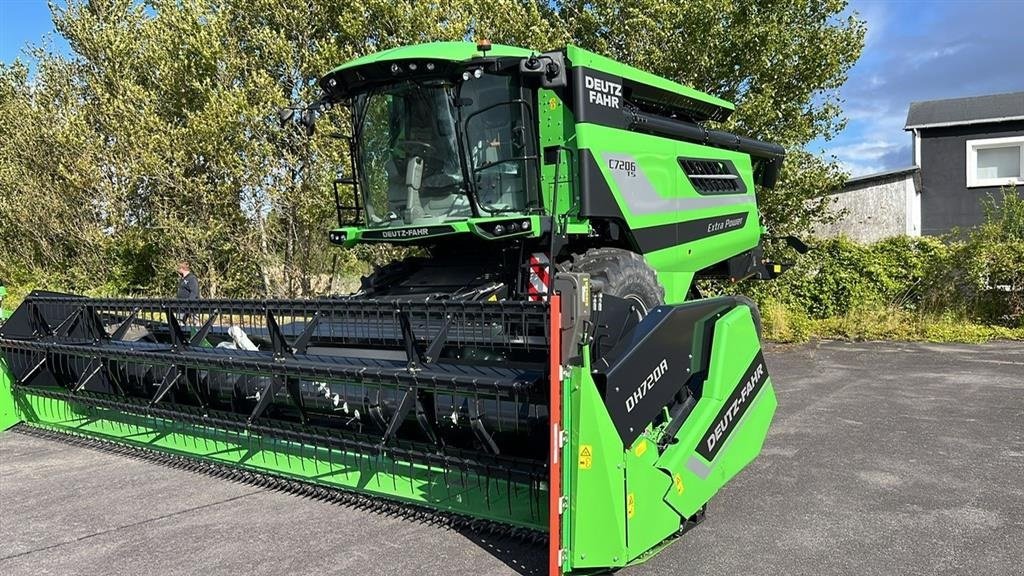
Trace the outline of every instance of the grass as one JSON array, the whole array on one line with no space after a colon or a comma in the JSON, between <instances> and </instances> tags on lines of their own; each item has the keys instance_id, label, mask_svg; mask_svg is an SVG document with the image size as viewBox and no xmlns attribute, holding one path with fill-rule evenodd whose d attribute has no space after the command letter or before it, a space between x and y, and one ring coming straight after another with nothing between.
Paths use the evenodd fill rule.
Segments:
<instances>
[{"instance_id":1,"label":"grass","mask_svg":"<svg viewBox=\"0 0 1024 576\"><path fill-rule=\"evenodd\" d=\"M795 310L777 301L768 301L762 308L765 339L785 343L797 343L815 339L834 339L858 341L879 340L975 343L997 340L1013 340L1024 341L1024 327L1009 327L980 324L969 319L948 314L940 315L909 311L904 309L881 305L866 304L843 315L822 319L811 319L801 310Z\"/></svg>"}]
</instances>

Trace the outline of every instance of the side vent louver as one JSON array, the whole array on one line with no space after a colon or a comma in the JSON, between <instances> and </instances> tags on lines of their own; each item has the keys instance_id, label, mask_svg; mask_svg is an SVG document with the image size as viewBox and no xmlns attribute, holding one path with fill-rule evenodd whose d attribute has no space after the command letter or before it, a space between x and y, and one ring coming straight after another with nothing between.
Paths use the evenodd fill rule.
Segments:
<instances>
[{"instance_id":1,"label":"side vent louver","mask_svg":"<svg viewBox=\"0 0 1024 576\"><path fill-rule=\"evenodd\" d=\"M700 194L737 194L746 192L746 187L731 161L723 160L695 159L679 158L678 162L694 189Z\"/></svg>"}]
</instances>

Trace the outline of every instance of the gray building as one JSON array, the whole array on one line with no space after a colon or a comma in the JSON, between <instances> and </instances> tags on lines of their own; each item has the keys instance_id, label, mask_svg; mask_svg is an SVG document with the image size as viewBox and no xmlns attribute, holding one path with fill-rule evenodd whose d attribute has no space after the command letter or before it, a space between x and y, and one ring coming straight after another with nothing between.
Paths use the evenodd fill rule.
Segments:
<instances>
[{"instance_id":1,"label":"gray building","mask_svg":"<svg viewBox=\"0 0 1024 576\"><path fill-rule=\"evenodd\" d=\"M897 235L943 235L954 229L966 230L980 223L984 215L982 200L991 195L999 199L1001 187L1017 184L1018 194L1024 195L1024 92L911 103L905 127L913 136L913 166L848 179L842 189L829 196L834 200L833 209L842 211L843 217L831 225L815 227L813 234L824 237L843 235L862 242L871 242Z\"/></svg>"},{"instance_id":2,"label":"gray building","mask_svg":"<svg viewBox=\"0 0 1024 576\"><path fill-rule=\"evenodd\" d=\"M841 191L830 195L834 202L833 209L842 210L842 218L830 224L816 226L811 232L818 237L832 237L842 235L858 242L869 243L890 237L903 235L921 236L921 201L920 170L915 166L904 168L852 178L845 183Z\"/></svg>"},{"instance_id":3,"label":"gray building","mask_svg":"<svg viewBox=\"0 0 1024 576\"><path fill-rule=\"evenodd\" d=\"M954 228L968 228L981 222L983 217L982 200L989 194L998 196L1000 187L1017 183L1019 193L1024 193L1024 92L911 103L905 127L913 136L914 164L920 168L920 205L921 233L927 235L945 234Z\"/></svg>"}]
</instances>

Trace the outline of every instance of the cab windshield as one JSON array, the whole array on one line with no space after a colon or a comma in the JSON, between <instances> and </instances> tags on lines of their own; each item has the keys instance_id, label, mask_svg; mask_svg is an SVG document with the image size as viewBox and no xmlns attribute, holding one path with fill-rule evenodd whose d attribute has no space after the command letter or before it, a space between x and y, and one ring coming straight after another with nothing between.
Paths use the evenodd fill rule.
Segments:
<instances>
[{"instance_id":1,"label":"cab windshield","mask_svg":"<svg viewBox=\"0 0 1024 576\"><path fill-rule=\"evenodd\" d=\"M368 225L374 227L424 225L468 218L472 216L524 211L533 205L528 197L533 187L531 170L535 144L529 121L529 108L508 76L485 75L456 85L442 80L400 82L356 96L353 101L356 141L356 159Z\"/></svg>"}]
</instances>

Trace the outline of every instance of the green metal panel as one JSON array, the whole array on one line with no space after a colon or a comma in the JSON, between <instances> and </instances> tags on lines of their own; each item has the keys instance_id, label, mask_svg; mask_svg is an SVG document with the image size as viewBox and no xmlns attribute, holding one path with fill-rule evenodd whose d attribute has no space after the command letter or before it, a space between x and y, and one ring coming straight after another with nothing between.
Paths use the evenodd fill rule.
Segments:
<instances>
[{"instance_id":1,"label":"green metal panel","mask_svg":"<svg viewBox=\"0 0 1024 576\"><path fill-rule=\"evenodd\" d=\"M33 388L15 386L12 396L28 424L36 427L109 440L230 465L335 488L361 492L441 510L538 530L547 530L546 498L532 498L540 488L514 483L509 488L504 478L493 478L470 472L460 474L393 459L384 454L370 455L312 446L254 434L232 432L213 427L82 405L36 392ZM16 422L5 416L8 425Z\"/></svg>"},{"instance_id":2,"label":"green metal panel","mask_svg":"<svg viewBox=\"0 0 1024 576\"><path fill-rule=\"evenodd\" d=\"M678 244L644 254L647 262L654 268L665 287L667 303L678 303L684 300L694 273L751 249L758 244L762 232L756 202L750 158L747 154L592 124L578 124L576 128L577 146L591 150L629 228L634 231L677 223L736 214L746 214L746 221L742 228L710 235L690 241L680 238ZM707 196L697 194L675 159L680 157L689 157L728 160L734 164L747 189L745 194ZM636 160L637 177L654 192L654 201L683 208L646 211L641 207L651 205L636 199L640 191L620 189L608 163L601 160L605 154L626 155Z\"/></svg>"},{"instance_id":3,"label":"green metal panel","mask_svg":"<svg viewBox=\"0 0 1024 576\"><path fill-rule=\"evenodd\" d=\"M757 395L713 461L709 462L696 452L696 447L737 385L742 385L741 379L760 349L760 342L748 307L737 307L717 321L712 344L711 363L701 398L688 419L676 436L677 442L667 448L656 465L670 474L679 474L683 490L670 489L664 492L665 500L684 517L691 517L727 482L754 459L760 451L777 404L770 378Z\"/></svg>"},{"instance_id":4,"label":"green metal panel","mask_svg":"<svg viewBox=\"0 0 1024 576\"><path fill-rule=\"evenodd\" d=\"M766 382L716 457L710 464L698 455L694 448L714 421L726 400L741 382L747 368L758 355L760 344L749 308L740 306L716 321L711 353L711 365L700 401L676 436L677 440L662 450L657 444L662 430L650 428L625 451L587 366L572 369L569 395L572 414L568 453L564 458L570 473L565 485L570 504L565 520L571 570L619 566L641 562L665 546L678 532L684 519L693 517L727 481L753 460L760 450L776 405L770 380Z\"/></svg>"},{"instance_id":5,"label":"green metal panel","mask_svg":"<svg viewBox=\"0 0 1024 576\"><path fill-rule=\"evenodd\" d=\"M750 158L747 154L594 124L584 123L576 126L578 148L589 148L598 160L602 174L615 194L623 214L631 228L640 228L705 217L746 211L751 215L744 229L759 234L760 228L756 211L756 202ZM707 196L698 194L686 178L676 159L682 157L727 160L735 165L746 187L745 199L736 199L736 195ZM696 204L705 203L708 207L688 206L681 210L658 210L647 212L638 209L623 195L627 191L619 190L607 162L599 161L608 153L629 155L635 159L639 177L649 182L658 198L669 201L682 200ZM740 204L720 205L724 198ZM735 231L721 236L735 235ZM710 256L704 255L705 260L710 261Z\"/></svg>"},{"instance_id":6,"label":"green metal panel","mask_svg":"<svg viewBox=\"0 0 1024 576\"><path fill-rule=\"evenodd\" d=\"M558 215L575 213L577 204L572 197L571 183L575 180L575 172L577 168L575 140L575 120L571 110L554 91L542 89L538 91L538 108L540 150L559 145L569 150L560 150L561 164L557 169L558 175L558 192L557 211ZM541 191L545 209L549 214L552 206L551 192L556 188L554 182L556 167L554 163L546 163L541 153Z\"/></svg>"},{"instance_id":7,"label":"green metal panel","mask_svg":"<svg viewBox=\"0 0 1024 576\"><path fill-rule=\"evenodd\" d=\"M625 469L624 448L590 373L589 366L572 368L571 408L573 417L569 441L570 450L565 462L571 473L568 485L570 543L568 547L572 569L624 566L627 560L626 533Z\"/></svg>"},{"instance_id":8,"label":"green metal panel","mask_svg":"<svg viewBox=\"0 0 1024 576\"><path fill-rule=\"evenodd\" d=\"M477 50L476 44L472 42L435 42L422 44L398 47L369 54L343 64L331 70L328 74L372 63L411 59L428 59L457 61L464 61L484 55ZM485 55L489 57L525 57L535 52L517 47L495 44Z\"/></svg>"},{"instance_id":9,"label":"green metal panel","mask_svg":"<svg viewBox=\"0 0 1024 576\"><path fill-rule=\"evenodd\" d=\"M640 557L679 530L681 523L680 514L665 504L664 495L671 488L672 478L666 472L655 467L658 456L658 448L656 443L646 436L640 436L626 455L627 528L628 562Z\"/></svg>"},{"instance_id":10,"label":"green metal panel","mask_svg":"<svg viewBox=\"0 0 1024 576\"><path fill-rule=\"evenodd\" d=\"M0 355L0 431L5 430L18 423L22 420L20 412L14 400L12 389L14 380L7 365L6 360Z\"/></svg>"},{"instance_id":11,"label":"green metal panel","mask_svg":"<svg viewBox=\"0 0 1024 576\"><path fill-rule=\"evenodd\" d=\"M573 508L576 493L572 481L576 474L574 445L571 439L576 429L577 407L573 400L573 390L577 389L582 376L589 373L589 360L584 360L584 365L570 368L562 380L562 422L563 436L569 438L564 442L560 456L562 464L562 497L567 504L562 512L561 523L560 545L562 550L571 550L574 535L574 524L575 516ZM572 570L572 558L570 554L561 565L562 573L569 574ZM589 358L590 352L589 344L581 347L583 359Z\"/></svg>"},{"instance_id":12,"label":"green metal panel","mask_svg":"<svg viewBox=\"0 0 1024 576\"><path fill-rule=\"evenodd\" d=\"M665 289L665 304L680 304L686 300L695 275L694 271L685 271L681 272L668 270L674 256L671 249L645 255L645 259L657 272L659 281Z\"/></svg>"}]
</instances>

